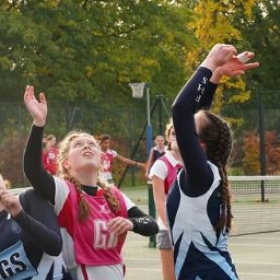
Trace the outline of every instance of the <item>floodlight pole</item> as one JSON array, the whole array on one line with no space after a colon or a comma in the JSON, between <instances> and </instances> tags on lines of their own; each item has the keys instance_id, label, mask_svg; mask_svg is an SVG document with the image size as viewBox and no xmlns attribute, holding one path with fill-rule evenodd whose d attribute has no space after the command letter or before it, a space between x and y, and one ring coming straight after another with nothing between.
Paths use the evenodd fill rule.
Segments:
<instances>
[{"instance_id":1,"label":"floodlight pole","mask_svg":"<svg viewBox=\"0 0 280 280\"><path fill-rule=\"evenodd\" d=\"M149 157L152 146L153 138L153 131L151 121L150 99L150 89L149 85L145 83L144 90L143 88L144 92L146 89L146 104L147 116L146 137L146 146L147 158ZM151 215L154 219L155 217L155 206L154 202L152 184L150 180L147 181L148 193L148 201L149 215ZM150 247L156 247L156 239L154 235L150 237L149 246Z\"/></svg>"}]
</instances>

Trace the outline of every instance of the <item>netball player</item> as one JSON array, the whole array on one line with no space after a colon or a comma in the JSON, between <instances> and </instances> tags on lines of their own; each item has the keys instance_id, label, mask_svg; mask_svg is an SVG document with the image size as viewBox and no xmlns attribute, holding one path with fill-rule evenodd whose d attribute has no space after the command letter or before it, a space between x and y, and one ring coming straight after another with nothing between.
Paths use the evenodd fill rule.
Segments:
<instances>
[{"instance_id":1,"label":"netball player","mask_svg":"<svg viewBox=\"0 0 280 280\"><path fill-rule=\"evenodd\" d=\"M129 165L144 169L145 165L142 163L132 160L121 155L115 150L114 150L110 148L111 142L111 136L107 134L103 134L105 135L101 135L99 140L99 144L104 155L104 157L102 167L102 172L104 180L105 180L110 184L114 184L113 175L113 163L115 159Z\"/></svg>"},{"instance_id":2,"label":"netball player","mask_svg":"<svg viewBox=\"0 0 280 280\"><path fill-rule=\"evenodd\" d=\"M165 154L166 148L165 143L165 139L163 135L157 135L154 140L154 142L155 146L151 148L149 155L148 162L147 160L145 175L148 180L149 178L149 176L150 170L156 160Z\"/></svg>"},{"instance_id":3,"label":"netball player","mask_svg":"<svg viewBox=\"0 0 280 280\"><path fill-rule=\"evenodd\" d=\"M21 193L19 197L14 195L11 191L6 189L3 179L0 174L0 279L7 279L46 280L73 279L66 272L64 263L60 254L62 247L62 241L56 216L50 203L38 195L34 189L29 189L23 193Z\"/></svg>"},{"instance_id":4,"label":"netball player","mask_svg":"<svg viewBox=\"0 0 280 280\"><path fill-rule=\"evenodd\" d=\"M71 132L61 141L58 158L59 166L58 177L53 176L43 169L41 161L42 138L47 115L47 106L44 94L39 94L39 101L35 98L33 86L27 86L24 96L24 102L33 119L33 127L27 143L24 155L24 171L32 186L53 204L58 217L63 239L63 255L69 268L77 272L75 276L78 279L111 280L124 280L124 265L121 255L121 251L128 231L133 231L142 235L149 236L158 232L158 226L154 219L145 214L115 187L111 187L99 180L98 173L102 164L102 152L95 138L90 134L79 132Z\"/></svg>"},{"instance_id":5,"label":"netball player","mask_svg":"<svg viewBox=\"0 0 280 280\"><path fill-rule=\"evenodd\" d=\"M179 173L174 186L168 197L167 204L168 218L174 244L174 255L176 280L196 280L200 279L215 280L234 280L238 279L234 264L227 249L227 242L232 222L230 193L226 169L227 162L232 146L232 133L227 123L219 116L205 110L200 110L204 105L202 101L208 96L210 79L214 83L218 83L223 75L231 77L241 74L248 70L258 67L258 63L246 63L238 59L236 50L232 45L216 44L206 58L178 95L172 107L173 120L177 142L184 165L184 167ZM253 58L255 54L248 52L248 57Z\"/></svg>"}]
</instances>

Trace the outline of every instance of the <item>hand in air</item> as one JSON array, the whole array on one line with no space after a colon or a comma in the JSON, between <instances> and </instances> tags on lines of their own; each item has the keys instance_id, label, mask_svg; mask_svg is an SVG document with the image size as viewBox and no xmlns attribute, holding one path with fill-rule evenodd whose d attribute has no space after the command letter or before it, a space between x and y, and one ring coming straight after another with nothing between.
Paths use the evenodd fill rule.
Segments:
<instances>
[{"instance_id":1,"label":"hand in air","mask_svg":"<svg viewBox=\"0 0 280 280\"><path fill-rule=\"evenodd\" d=\"M45 125L47 114L47 104L45 96L42 92L41 94L40 92L38 100L36 98L34 92L34 87L30 85L27 85L26 88L24 95L24 102L30 114L33 118L34 122L34 125L41 127Z\"/></svg>"},{"instance_id":2,"label":"hand in air","mask_svg":"<svg viewBox=\"0 0 280 280\"><path fill-rule=\"evenodd\" d=\"M255 53L248 51L246 51L236 56L235 55L224 64L216 70L220 72L220 75L223 75L231 77L243 74L247 71L259 67L259 63L257 62L248 62L255 57Z\"/></svg>"},{"instance_id":3,"label":"hand in air","mask_svg":"<svg viewBox=\"0 0 280 280\"><path fill-rule=\"evenodd\" d=\"M257 68L260 64L257 62L249 62L255 55L253 52L247 51L237 55L237 51L235 47L231 45L223 44L216 44L210 51L206 58L201 65L201 66L209 69L213 72L213 76L210 80L214 82L218 82L223 75L231 77L243 74L247 71L253 69Z\"/></svg>"},{"instance_id":4,"label":"hand in air","mask_svg":"<svg viewBox=\"0 0 280 280\"><path fill-rule=\"evenodd\" d=\"M210 51L205 59L201 65L202 66L208 68L213 71L218 67L223 65L227 62L238 53L235 47L231 45L223 44L216 44Z\"/></svg>"}]
</instances>

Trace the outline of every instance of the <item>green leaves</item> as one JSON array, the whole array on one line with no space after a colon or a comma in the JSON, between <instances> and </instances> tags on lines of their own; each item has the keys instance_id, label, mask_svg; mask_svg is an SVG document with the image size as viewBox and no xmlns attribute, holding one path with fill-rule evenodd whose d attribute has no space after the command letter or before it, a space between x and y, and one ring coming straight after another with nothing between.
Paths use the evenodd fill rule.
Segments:
<instances>
[{"instance_id":1,"label":"green leaves","mask_svg":"<svg viewBox=\"0 0 280 280\"><path fill-rule=\"evenodd\" d=\"M1 6L0 17L2 40L0 47L3 56L0 60L0 67L7 72L12 68L16 68L26 83L34 83L41 88L45 88L50 99L54 98L75 100L81 98L92 99L93 94L97 96L109 92L116 97L129 90L127 84L131 81L144 81L154 85L155 90L160 89L163 94L171 94L164 88L172 88L176 92L181 81L184 77L184 64L183 60L188 40L185 24L187 12L185 8L168 4L163 1L133 1L129 0L115 1L67 1L13 1L13 6L6 0ZM172 72L176 72L178 78L174 79ZM165 87L161 86L163 80L166 84Z\"/></svg>"}]
</instances>

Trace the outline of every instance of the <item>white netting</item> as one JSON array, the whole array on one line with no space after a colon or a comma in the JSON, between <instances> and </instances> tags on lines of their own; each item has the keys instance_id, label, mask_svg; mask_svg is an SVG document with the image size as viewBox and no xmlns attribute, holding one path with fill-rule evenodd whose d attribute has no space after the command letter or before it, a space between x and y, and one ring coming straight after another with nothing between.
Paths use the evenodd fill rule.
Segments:
<instances>
[{"instance_id":1,"label":"white netting","mask_svg":"<svg viewBox=\"0 0 280 280\"><path fill-rule=\"evenodd\" d=\"M139 99L143 97L145 88L145 83L129 83L129 87L130 86L132 90L132 94L133 98L139 98Z\"/></svg>"},{"instance_id":2,"label":"white netting","mask_svg":"<svg viewBox=\"0 0 280 280\"><path fill-rule=\"evenodd\" d=\"M269 232L280 231L280 175L259 175L251 176L229 176L231 195L232 193L232 203L231 205L234 219L233 222L234 223L232 235L238 235Z\"/></svg>"}]
</instances>

